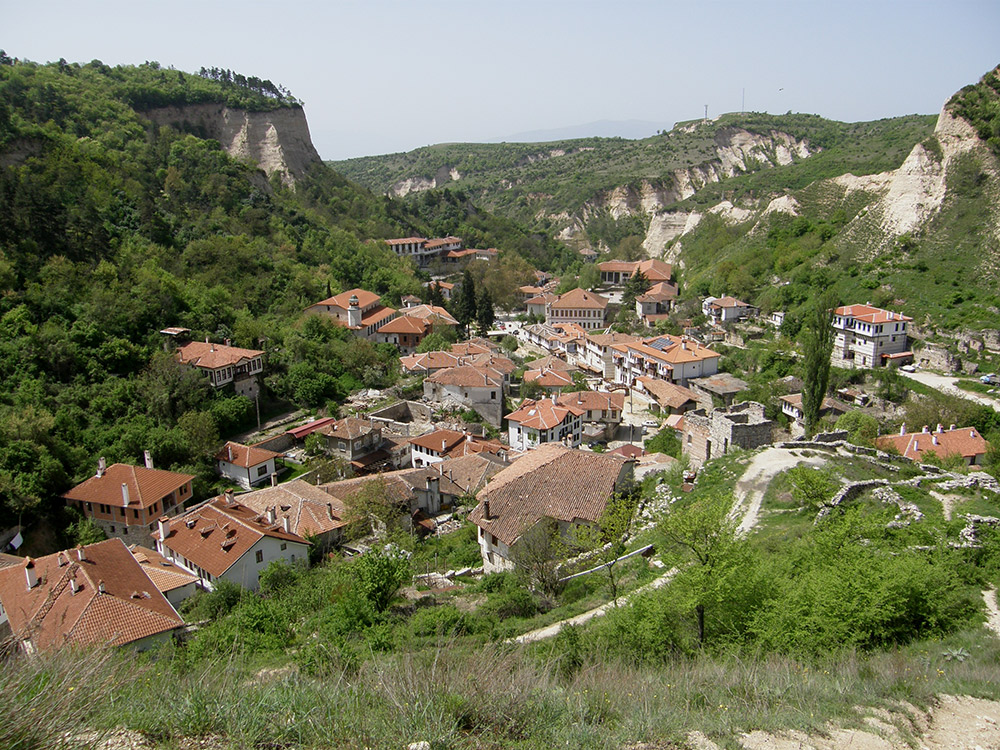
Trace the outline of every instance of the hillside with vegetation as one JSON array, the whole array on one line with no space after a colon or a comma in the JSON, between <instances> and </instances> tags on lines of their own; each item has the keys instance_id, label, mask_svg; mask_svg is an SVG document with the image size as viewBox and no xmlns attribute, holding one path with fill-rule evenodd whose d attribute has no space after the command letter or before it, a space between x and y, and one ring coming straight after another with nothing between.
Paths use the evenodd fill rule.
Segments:
<instances>
[{"instance_id":1,"label":"hillside with vegetation","mask_svg":"<svg viewBox=\"0 0 1000 750\"><path fill-rule=\"evenodd\" d=\"M360 285L398 303L400 295L421 291L412 266L382 246L365 240L425 231L424 222L395 202L374 196L317 163L293 190L248 164L230 158L218 143L171 127L157 127L143 117L143 106L213 101L258 109L299 107L288 95L234 75L190 75L154 64L111 68L101 63L42 65L3 58L0 74L0 284L0 525L47 517L53 534L66 527L59 494L94 471L97 456L130 463L150 449L157 467L189 470L207 483L212 477L210 454L219 438L255 424L254 404L244 398L212 392L202 376L177 366L164 351L159 330L170 325L190 328L194 336L266 351L268 363L263 415L293 407L336 407L353 389L392 384L398 367L395 355L321 321L300 319L304 307L331 294Z\"/></svg>"}]
</instances>

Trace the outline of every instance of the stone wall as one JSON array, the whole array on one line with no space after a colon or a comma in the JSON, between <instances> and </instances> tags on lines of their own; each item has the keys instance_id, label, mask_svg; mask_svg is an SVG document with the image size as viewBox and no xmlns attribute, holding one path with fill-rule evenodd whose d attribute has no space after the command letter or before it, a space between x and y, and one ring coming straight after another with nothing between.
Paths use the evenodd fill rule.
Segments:
<instances>
[{"instance_id":1,"label":"stone wall","mask_svg":"<svg viewBox=\"0 0 1000 750\"><path fill-rule=\"evenodd\" d=\"M773 423L764 417L764 406L755 402L744 402L727 408L717 408L708 413L700 409L686 414L682 449L696 467L708 460L728 453L733 447L748 450L771 444Z\"/></svg>"}]
</instances>

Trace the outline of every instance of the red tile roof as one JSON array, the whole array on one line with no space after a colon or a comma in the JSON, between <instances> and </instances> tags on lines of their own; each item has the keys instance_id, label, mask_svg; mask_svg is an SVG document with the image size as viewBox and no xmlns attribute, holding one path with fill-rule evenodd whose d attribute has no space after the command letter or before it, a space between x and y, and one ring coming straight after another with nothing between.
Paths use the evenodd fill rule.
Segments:
<instances>
[{"instance_id":1,"label":"red tile roof","mask_svg":"<svg viewBox=\"0 0 1000 750\"><path fill-rule=\"evenodd\" d=\"M425 320L433 324L458 325L458 321L443 307L427 304L421 304L406 309L401 313L405 316Z\"/></svg>"},{"instance_id":2,"label":"red tile roof","mask_svg":"<svg viewBox=\"0 0 1000 750\"><path fill-rule=\"evenodd\" d=\"M625 395L621 392L602 392L588 390L562 394L554 399L559 406L572 406L590 411L617 411L621 412L624 408Z\"/></svg>"},{"instance_id":3,"label":"red tile roof","mask_svg":"<svg viewBox=\"0 0 1000 750\"><path fill-rule=\"evenodd\" d=\"M541 386L547 388L557 388L569 386L573 384L572 374L565 370L550 369L544 368L525 371L523 378L524 382L529 383L536 383Z\"/></svg>"},{"instance_id":4,"label":"red tile roof","mask_svg":"<svg viewBox=\"0 0 1000 750\"><path fill-rule=\"evenodd\" d=\"M143 568L158 590L164 593L195 583L199 580L197 576L186 571L164 557L159 552L134 544L129 545L129 549L135 559Z\"/></svg>"},{"instance_id":5,"label":"red tile roof","mask_svg":"<svg viewBox=\"0 0 1000 750\"><path fill-rule=\"evenodd\" d=\"M265 463L269 460L280 458L283 454L271 451L254 446L249 446L229 441L222 448L214 457L217 461L224 461L245 468L251 468Z\"/></svg>"},{"instance_id":6,"label":"red tile roof","mask_svg":"<svg viewBox=\"0 0 1000 750\"><path fill-rule=\"evenodd\" d=\"M498 388L502 386L504 377L502 373L491 368L466 365L439 370L426 378L426 382L463 387Z\"/></svg>"},{"instance_id":7,"label":"red tile roof","mask_svg":"<svg viewBox=\"0 0 1000 750\"><path fill-rule=\"evenodd\" d=\"M75 501L108 504L116 507L141 508L149 508L154 504L192 481L195 476L156 469L148 469L144 467L116 463L108 467L102 476L93 476L66 492L62 497ZM129 501L126 507L123 501L122 483L127 486Z\"/></svg>"},{"instance_id":8,"label":"red tile roof","mask_svg":"<svg viewBox=\"0 0 1000 750\"><path fill-rule=\"evenodd\" d=\"M478 494L479 503L469 516L470 520L508 545L514 543L520 535L545 517L565 522L597 522L615 491L622 489L620 480L627 478L627 460L620 456L592 453L567 449L557 444L547 444L530 451L507 468L496 474ZM489 515L484 505L489 500Z\"/></svg>"},{"instance_id":9,"label":"red tile roof","mask_svg":"<svg viewBox=\"0 0 1000 750\"><path fill-rule=\"evenodd\" d=\"M465 440L466 436L464 433L445 429L439 429L421 436L409 439L408 443L439 453L444 454L454 448Z\"/></svg>"},{"instance_id":10,"label":"red tile roof","mask_svg":"<svg viewBox=\"0 0 1000 750\"><path fill-rule=\"evenodd\" d=\"M339 439L348 439L352 440L370 433L377 429L371 421L352 417L347 417L326 425L319 430L320 434Z\"/></svg>"},{"instance_id":11,"label":"red tile roof","mask_svg":"<svg viewBox=\"0 0 1000 750\"><path fill-rule=\"evenodd\" d=\"M527 398L517 410L506 416L509 421L517 423L524 427L539 430L549 430L564 422L569 418L582 415L585 410L577 408L575 405L559 406L551 399L532 400Z\"/></svg>"},{"instance_id":12,"label":"red tile roof","mask_svg":"<svg viewBox=\"0 0 1000 750\"><path fill-rule=\"evenodd\" d=\"M978 432L974 426L955 429L930 432L908 433L901 435L888 435L877 438L876 443L881 448L894 447L901 455L916 461L921 461L926 454L932 453L942 458L957 454L967 459L984 455L989 448L989 444Z\"/></svg>"},{"instance_id":13,"label":"red tile roof","mask_svg":"<svg viewBox=\"0 0 1000 750\"><path fill-rule=\"evenodd\" d=\"M290 520L290 531L300 537L319 536L341 528L347 525L347 508L341 500L299 478L279 485L239 495L237 499L240 503L264 518L269 508L274 508L278 524L283 526L283 517L287 516Z\"/></svg>"},{"instance_id":14,"label":"red tile roof","mask_svg":"<svg viewBox=\"0 0 1000 750\"><path fill-rule=\"evenodd\" d=\"M904 321L910 321L912 318L903 314L885 310L868 305L855 304L846 306L839 307L834 310L835 315L852 318L859 321L874 324L889 322Z\"/></svg>"},{"instance_id":15,"label":"red tile roof","mask_svg":"<svg viewBox=\"0 0 1000 750\"><path fill-rule=\"evenodd\" d=\"M398 317L379 328L379 333L388 334L406 334L423 335L431 325L425 320L407 315Z\"/></svg>"},{"instance_id":16,"label":"red tile roof","mask_svg":"<svg viewBox=\"0 0 1000 750\"><path fill-rule=\"evenodd\" d=\"M315 304L342 308L344 311L350 308L350 298L357 295L358 301L358 305L362 310L371 305L379 303L381 296L360 288L355 288L333 296L321 301Z\"/></svg>"},{"instance_id":17,"label":"red tile roof","mask_svg":"<svg viewBox=\"0 0 1000 750\"><path fill-rule=\"evenodd\" d=\"M462 359L457 355L449 352L437 351L421 353L400 357L401 366L408 372L426 372L438 370L449 367L458 367Z\"/></svg>"},{"instance_id":18,"label":"red tile roof","mask_svg":"<svg viewBox=\"0 0 1000 750\"><path fill-rule=\"evenodd\" d=\"M333 416L317 419L286 431L286 434L291 435L296 440L300 440L323 427L337 421Z\"/></svg>"},{"instance_id":19,"label":"red tile roof","mask_svg":"<svg viewBox=\"0 0 1000 750\"><path fill-rule=\"evenodd\" d=\"M427 241L424 237L412 237L389 239L384 241L391 246L401 244L424 243Z\"/></svg>"},{"instance_id":20,"label":"red tile roof","mask_svg":"<svg viewBox=\"0 0 1000 750\"><path fill-rule=\"evenodd\" d=\"M48 650L67 645L122 645L183 626L183 621L119 538L84 546L82 562L76 550L60 552L33 560L27 557L22 564L0 569L0 599L16 638L30 642L37 650ZM31 589L27 588L26 566L30 566L38 581Z\"/></svg>"},{"instance_id":21,"label":"red tile roof","mask_svg":"<svg viewBox=\"0 0 1000 750\"><path fill-rule=\"evenodd\" d=\"M258 350L252 350L206 342L190 342L176 349L176 355L179 362L205 369L215 370L223 367L232 366L262 356L265 352Z\"/></svg>"},{"instance_id":22,"label":"red tile roof","mask_svg":"<svg viewBox=\"0 0 1000 750\"><path fill-rule=\"evenodd\" d=\"M661 406L674 409L679 408L689 402L698 403L698 395L690 389L660 379L640 376L638 380L645 390L653 396Z\"/></svg>"},{"instance_id":23,"label":"red tile roof","mask_svg":"<svg viewBox=\"0 0 1000 750\"><path fill-rule=\"evenodd\" d=\"M166 536L162 541L167 548L181 555L213 576L221 576L261 539L266 536L289 542L308 545L307 541L301 537L284 531L280 524L271 524L258 512L236 501L230 504L221 496L193 508L184 514L166 521L168 528ZM154 539L160 540L159 530L152 534Z\"/></svg>"},{"instance_id":24,"label":"red tile roof","mask_svg":"<svg viewBox=\"0 0 1000 750\"><path fill-rule=\"evenodd\" d=\"M605 309L609 302L603 297L594 293L578 288L576 288L560 296L558 300L552 302L550 306L555 309Z\"/></svg>"}]
</instances>

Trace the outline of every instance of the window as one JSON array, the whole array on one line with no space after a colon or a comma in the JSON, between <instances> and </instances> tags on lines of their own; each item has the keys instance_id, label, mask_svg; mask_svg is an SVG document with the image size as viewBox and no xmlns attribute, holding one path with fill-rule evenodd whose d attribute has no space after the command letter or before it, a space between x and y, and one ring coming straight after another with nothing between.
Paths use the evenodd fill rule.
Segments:
<instances>
[{"instance_id":1,"label":"window","mask_svg":"<svg viewBox=\"0 0 1000 750\"><path fill-rule=\"evenodd\" d=\"M137 509L133 509L133 518L136 520L138 520L139 516L138 510Z\"/></svg>"},{"instance_id":2,"label":"window","mask_svg":"<svg viewBox=\"0 0 1000 750\"><path fill-rule=\"evenodd\" d=\"M259 564L263 562L263 551L261 550L257 550L255 554L255 561Z\"/></svg>"},{"instance_id":3,"label":"window","mask_svg":"<svg viewBox=\"0 0 1000 750\"><path fill-rule=\"evenodd\" d=\"M286 542L282 542L280 545L280 547L281 551L285 551L287 548L287 544Z\"/></svg>"},{"instance_id":4,"label":"window","mask_svg":"<svg viewBox=\"0 0 1000 750\"><path fill-rule=\"evenodd\" d=\"M257 471L257 476L260 477L265 476L267 473L267 466L265 465L260 467L259 467Z\"/></svg>"}]
</instances>

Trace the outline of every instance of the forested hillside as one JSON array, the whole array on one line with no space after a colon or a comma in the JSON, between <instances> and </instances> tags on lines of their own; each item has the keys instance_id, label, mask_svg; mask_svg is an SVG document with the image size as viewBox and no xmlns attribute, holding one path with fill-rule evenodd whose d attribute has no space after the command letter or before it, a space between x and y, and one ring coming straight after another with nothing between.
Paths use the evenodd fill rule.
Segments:
<instances>
[{"instance_id":1,"label":"forested hillside","mask_svg":"<svg viewBox=\"0 0 1000 750\"><path fill-rule=\"evenodd\" d=\"M425 231L424 222L394 202L374 196L318 164L292 192L251 165L233 161L216 142L166 127L155 127L142 116L144 106L213 102L256 109L300 106L290 95L272 84L209 72L199 77L153 64L112 68L100 63L39 65L3 57L0 72L0 350L0 525L9 526L23 512L56 513L59 494L94 470L96 460L136 462L147 448L160 468L184 467L203 477L218 437L255 422L253 404L244 398L211 393L202 375L177 367L163 351L159 330L169 325L191 328L195 337L267 350L267 396L262 408L321 407L343 398L352 388L390 384L395 376L395 356L319 321L300 322L302 309L331 292L362 285L393 300L420 289L410 264L368 240Z\"/></svg>"}]
</instances>

